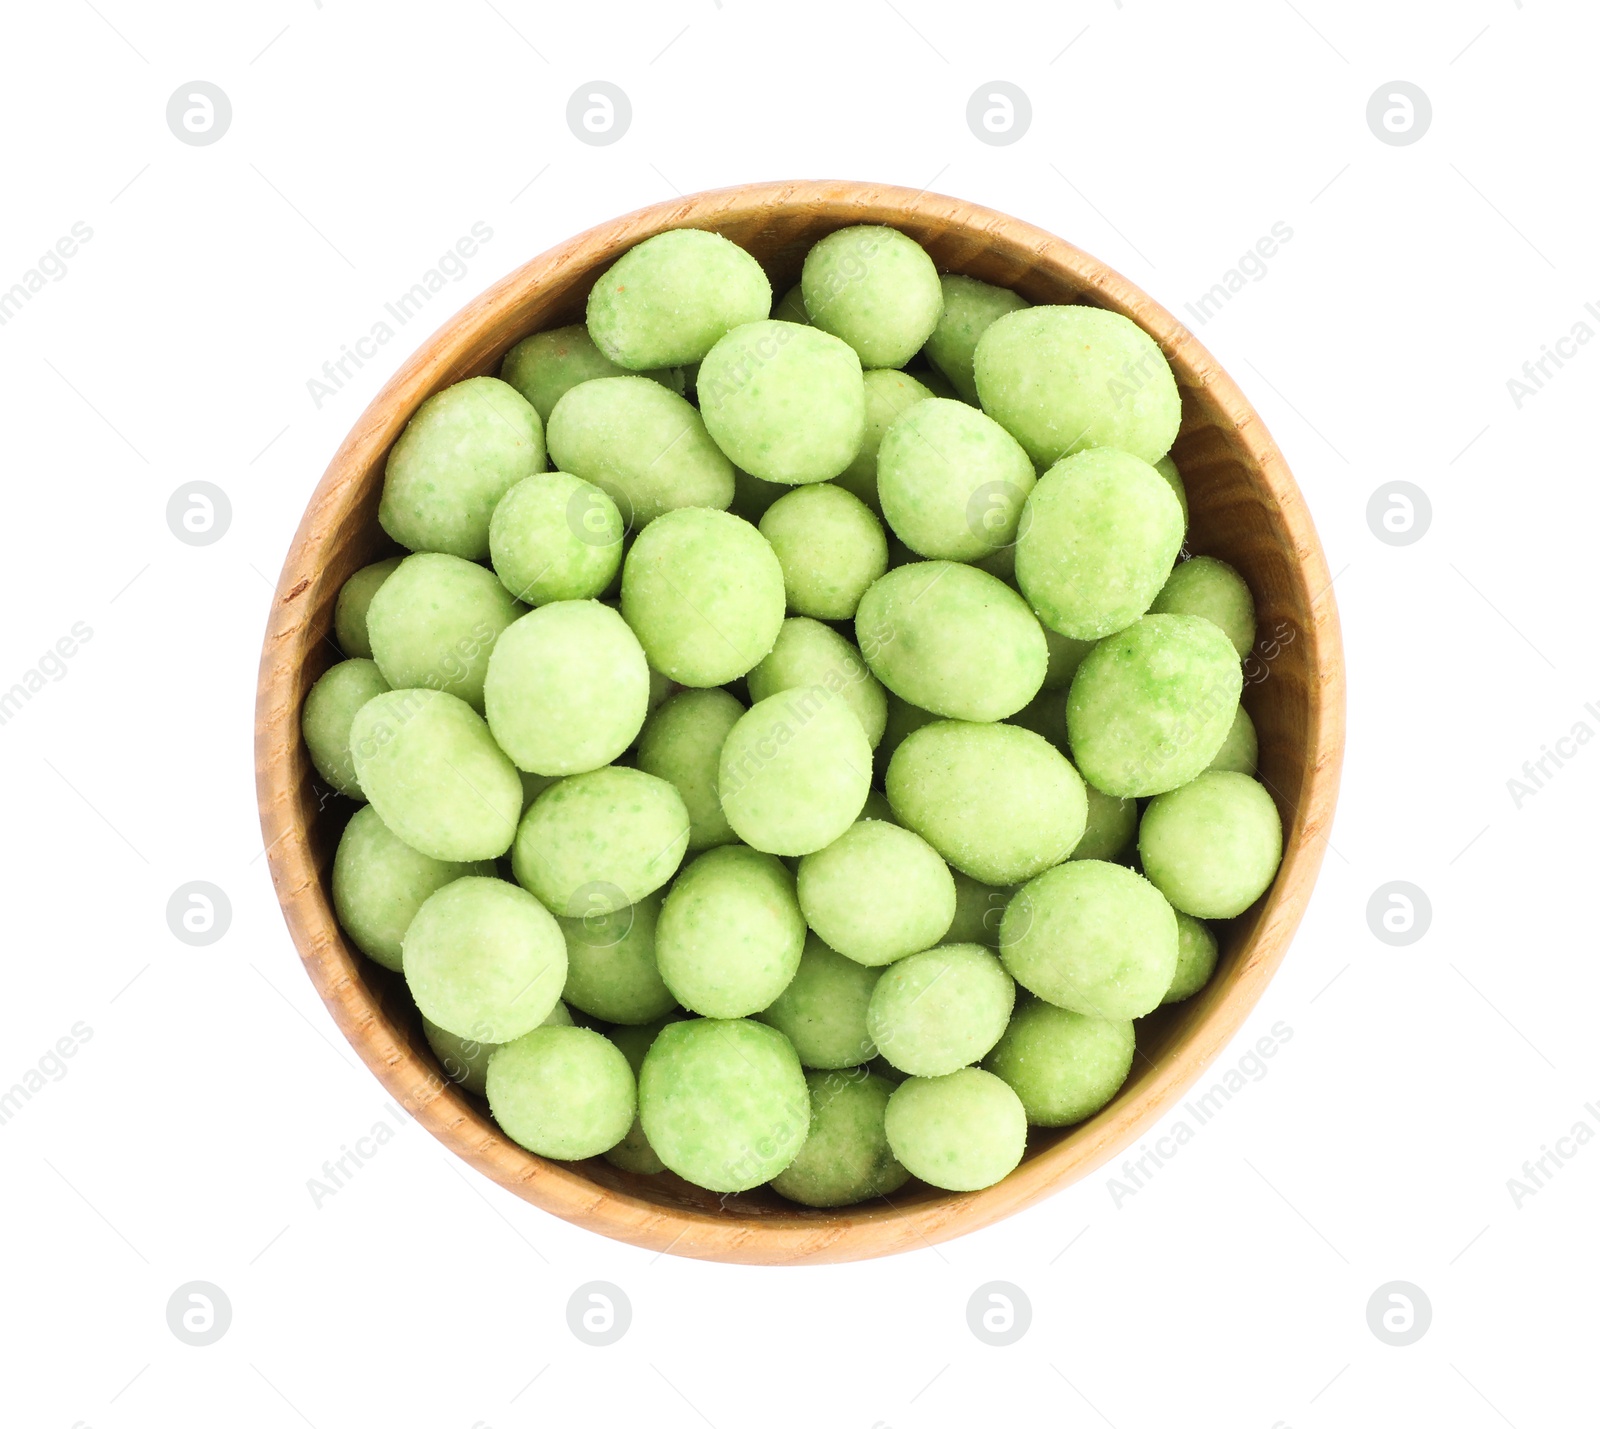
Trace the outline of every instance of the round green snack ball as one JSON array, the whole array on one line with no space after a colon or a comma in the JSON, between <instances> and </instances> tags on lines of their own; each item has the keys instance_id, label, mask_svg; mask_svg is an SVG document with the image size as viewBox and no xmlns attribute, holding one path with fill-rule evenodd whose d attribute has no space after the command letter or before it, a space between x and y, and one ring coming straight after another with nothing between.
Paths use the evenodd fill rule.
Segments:
<instances>
[{"instance_id":1,"label":"round green snack ball","mask_svg":"<svg viewBox=\"0 0 1600 1429\"><path fill-rule=\"evenodd\" d=\"M713 849L698 857L680 874L666 898L656 930L655 953L662 979L680 1004L703 1017L740 1018L767 1008L790 982L800 964L806 929L795 894L794 878L775 857L736 845Z\"/></svg>"},{"instance_id":2,"label":"round green snack ball","mask_svg":"<svg viewBox=\"0 0 1600 1429\"><path fill-rule=\"evenodd\" d=\"M1154 468L1170 485L1178 501L1183 515L1185 531L1189 528L1189 508L1186 488L1176 465L1170 454L1163 456L1153 463Z\"/></svg>"},{"instance_id":3,"label":"round green snack ball","mask_svg":"<svg viewBox=\"0 0 1600 1429\"><path fill-rule=\"evenodd\" d=\"M811 1099L810 1131L804 1145L789 1166L772 1180L772 1188L789 1200L817 1208L841 1207L883 1197L902 1187L910 1175L895 1159L884 1130L885 1111L895 1083L869 1072L809 1072L806 1077Z\"/></svg>"},{"instance_id":4,"label":"round green snack ball","mask_svg":"<svg viewBox=\"0 0 1600 1429\"><path fill-rule=\"evenodd\" d=\"M567 968L565 947L559 926L538 900L516 886L494 878L467 876L449 883L428 898L409 925L403 940L403 972L410 992L424 1016L453 1034L498 1044L509 1042L540 1025L559 1002Z\"/></svg>"},{"instance_id":5,"label":"round green snack ball","mask_svg":"<svg viewBox=\"0 0 1600 1429\"><path fill-rule=\"evenodd\" d=\"M541 1027L494 1051L489 1061L486 1082L487 1099L496 1121L511 1139L536 1154L562 1160L580 1160L600 1154L619 1143L633 1123L637 1102L634 1076L623 1054L605 1036L584 1027Z\"/></svg>"},{"instance_id":6,"label":"round green snack ball","mask_svg":"<svg viewBox=\"0 0 1600 1429\"><path fill-rule=\"evenodd\" d=\"M719 760L718 791L729 824L746 844L772 854L795 856L811 853L833 842L858 818L871 783L872 752L859 718L841 692L821 684L802 690L789 690L757 702L739 719L725 741Z\"/></svg>"},{"instance_id":7,"label":"round green snack ball","mask_svg":"<svg viewBox=\"0 0 1600 1429\"><path fill-rule=\"evenodd\" d=\"M499 635L526 610L486 568L450 554L420 553L406 558L374 595L368 614L368 627L376 664L394 689L423 687L459 696L481 714L484 708L484 682L492 650Z\"/></svg>"},{"instance_id":8,"label":"round green snack ball","mask_svg":"<svg viewBox=\"0 0 1600 1429\"><path fill-rule=\"evenodd\" d=\"M832 479L845 469L861 449L865 418L865 393L859 360L847 343L814 328L770 320L749 323L722 338L701 363L697 390L706 427L717 444L739 468L765 480L794 486Z\"/></svg>"},{"instance_id":9,"label":"round green snack ball","mask_svg":"<svg viewBox=\"0 0 1600 1429\"><path fill-rule=\"evenodd\" d=\"M1145 463L1122 452L1098 449L1067 458L1047 471L1030 496L1016 548L1016 579L1025 597L1045 626L1078 640L1097 640L1127 626L1146 612L1162 587L1184 538L1181 513L1166 483Z\"/></svg>"},{"instance_id":10,"label":"round green snack ball","mask_svg":"<svg viewBox=\"0 0 1600 1429\"><path fill-rule=\"evenodd\" d=\"M541 417L515 389L494 377L472 377L424 400L389 453L378 514L382 527L396 542L412 551L443 552L474 562L489 555L489 522L495 506L507 490L528 476L545 470L546 454Z\"/></svg>"},{"instance_id":11,"label":"round green snack ball","mask_svg":"<svg viewBox=\"0 0 1600 1429\"><path fill-rule=\"evenodd\" d=\"M1246 911L1271 885L1282 857L1282 829L1278 810L1263 785L1246 775L1213 770L1151 801L1140 822L1139 848L1146 875L1176 909L1198 918L1227 919Z\"/></svg>"},{"instance_id":12,"label":"round green snack ball","mask_svg":"<svg viewBox=\"0 0 1600 1429\"><path fill-rule=\"evenodd\" d=\"M1172 982L1163 998L1163 1005L1182 1001L1192 996L1205 986L1214 972L1218 959L1219 950L1216 936L1205 923L1181 911L1176 911L1179 933L1179 950L1177 966Z\"/></svg>"},{"instance_id":13,"label":"round green snack ball","mask_svg":"<svg viewBox=\"0 0 1600 1429\"><path fill-rule=\"evenodd\" d=\"M860 965L831 949L814 933L807 933L798 967L787 987L757 1016L789 1038L804 1068L831 1069L857 1067L871 1059L877 1051L867 1030L867 1009L881 970Z\"/></svg>"},{"instance_id":14,"label":"round green snack ball","mask_svg":"<svg viewBox=\"0 0 1600 1429\"><path fill-rule=\"evenodd\" d=\"M496 745L486 723L465 702L441 690L399 689L374 697L360 708L351 726L350 745L360 787L389 829L419 852L444 862L496 858L511 846L523 802L523 790L514 765Z\"/></svg>"},{"instance_id":15,"label":"round green snack ball","mask_svg":"<svg viewBox=\"0 0 1600 1429\"><path fill-rule=\"evenodd\" d=\"M899 823L923 836L950 865L995 888L1019 883L1067 858L1084 833L1088 807L1083 781L1070 763L1040 735L1009 725L941 721L912 733L891 758L885 788Z\"/></svg>"},{"instance_id":16,"label":"round green snack ball","mask_svg":"<svg viewBox=\"0 0 1600 1429\"><path fill-rule=\"evenodd\" d=\"M959 274L947 274L940 277L943 305L939 319L926 345L925 354L934 367L946 378L963 401L976 404L978 395L973 369L975 352L979 339L997 319L1009 313L1030 306L1018 293Z\"/></svg>"},{"instance_id":17,"label":"round green snack ball","mask_svg":"<svg viewBox=\"0 0 1600 1429\"><path fill-rule=\"evenodd\" d=\"M775 303L770 314L774 320L783 321L809 326L810 320L809 315L805 307L801 285L797 282Z\"/></svg>"},{"instance_id":18,"label":"round green snack ball","mask_svg":"<svg viewBox=\"0 0 1600 1429\"><path fill-rule=\"evenodd\" d=\"M1230 564L1211 557L1197 556L1178 564L1151 604L1150 612L1199 616L1210 620L1223 630L1242 659L1248 654L1255 641L1255 611L1253 597L1244 579Z\"/></svg>"},{"instance_id":19,"label":"round green snack ball","mask_svg":"<svg viewBox=\"0 0 1600 1429\"><path fill-rule=\"evenodd\" d=\"M589 917L638 903L673 877L688 846L688 815L682 799L671 784L636 769L614 765L561 780L538 796L523 816L512 849L513 872L518 882L560 917Z\"/></svg>"},{"instance_id":20,"label":"round green snack ball","mask_svg":"<svg viewBox=\"0 0 1600 1429\"><path fill-rule=\"evenodd\" d=\"M836 841L802 859L797 879L797 895L807 923L837 952L863 966L878 967L935 945L946 937L956 910L956 889L951 873L940 856L920 835L894 824L866 818L850 826Z\"/></svg>"},{"instance_id":21,"label":"round green snack ball","mask_svg":"<svg viewBox=\"0 0 1600 1429\"><path fill-rule=\"evenodd\" d=\"M347 657L371 659L372 652L367 627L367 614L373 596L386 578L401 563L402 557L394 556L362 568L349 577L341 588L335 607L334 632L336 642Z\"/></svg>"},{"instance_id":22,"label":"round green snack ball","mask_svg":"<svg viewBox=\"0 0 1600 1429\"><path fill-rule=\"evenodd\" d=\"M1152 883L1127 868L1104 861L1081 860L1053 867L1027 883L1012 899L1002 920L1000 957L1017 982L1045 1001L1092 1017L1129 1019L1145 1015L1161 1003L1176 969L1179 936L1173 910Z\"/></svg>"},{"instance_id":23,"label":"round green snack ball","mask_svg":"<svg viewBox=\"0 0 1600 1429\"><path fill-rule=\"evenodd\" d=\"M854 460L835 478L836 484L854 494L878 515L882 514L877 481L878 455L883 438L894 421L912 405L937 395L917 376L892 369L875 369L864 373L865 423L862 442Z\"/></svg>"},{"instance_id":24,"label":"round green snack ball","mask_svg":"<svg viewBox=\"0 0 1600 1429\"><path fill-rule=\"evenodd\" d=\"M907 546L923 556L969 562L1015 542L1025 503L1036 482L1033 464L1021 446L995 421L963 402L934 398L915 404L889 427L879 449L877 483L885 520Z\"/></svg>"},{"instance_id":25,"label":"round green snack ball","mask_svg":"<svg viewBox=\"0 0 1600 1429\"><path fill-rule=\"evenodd\" d=\"M857 642L872 671L885 686L911 704L950 718L977 721L999 720L1022 709L1040 689L1049 662L1043 633L1022 598L998 579L972 567L945 561L926 561L893 569L871 586L860 602L855 623Z\"/></svg>"},{"instance_id":26,"label":"round green snack ball","mask_svg":"<svg viewBox=\"0 0 1600 1429\"><path fill-rule=\"evenodd\" d=\"M649 716L640 738L636 758L637 768L673 784L683 799L690 817L689 851L696 851L737 841L722 809L716 782L721 751L728 734L747 708L724 689L687 689L667 699Z\"/></svg>"},{"instance_id":27,"label":"round green snack ball","mask_svg":"<svg viewBox=\"0 0 1600 1429\"><path fill-rule=\"evenodd\" d=\"M1083 1121L1106 1105L1127 1079L1135 1052L1135 1029L1131 1019L1109 1020L1086 1016L1030 997L1019 1007L999 1042L984 1060L983 1067L1007 1083L1019 1097L1030 1125L1058 1128Z\"/></svg>"},{"instance_id":28,"label":"round green snack ball","mask_svg":"<svg viewBox=\"0 0 1600 1429\"><path fill-rule=\"evenodd\" d=\"M806 1139L810 1118L810 1100L803 1072L793 1048L779 1031L753 1021L697 1019L664 1027L644 1058L639 1080L640 1117L649 1142L666 1165L689 1182L722 1194L748 1190L773 1178L793 1160Z\"/></svg>"},{"instance_id":29,"label":"round green snack ball","mask_svg":"<svg viewBox=\"0 0 1600 1429\"><path fill-rule=\"evenodd\" d=\"M584 325L573 325L531 335L513 346L502 361L500 378L517 390L535 409L546 424L557 402L572 387L592 379L629 375L643 375L682 395L684 383L681 371L669 368L635 374L608 359L595 345Z\"/></svg>"},{"instance_id":30,"label":"round green snack ball","mask_svg":"<svg viewBox=\"0 0 1600 1429\"><path fill-rule=\"evenodd\" d=\"M681 684L703 688L725 684L747 673L771 650L784 620L785 600L782 569L772 548L753 525L722 510L686 509L667 514L640 533L623 562L622 614L641 642L652 667Z\"/></svg>"},{"instance_id":31,"label":"round green snack ball","mask_svg":"<svg viewBox=\"0 0 1600 1429\"><path fill-rule=\"evenodd\" d=\"M814 325L844 340L856 351L864 368L901 368L918 352L935 328L943 306L943 296L934 262L916 241L890 227L857 226L839 230L816 242L803 263L801 285L807 311Z\"/></svg>"},{"instance_id":32,"label":"round green snack ball","mask_svg":"<svg viewBox=\"0 0 1600 1429\"><path fill-rule=\"evenodd\" d=\"M760 519L760 532L772 546L782 567L788 608L795 614L826 620L847 620L853 618L862 595L887 570L887 541L881 524L863 501L840 486L829 483L796 488L774 502Z\"/></svg>"},{"instance_id":33,"label":"round green snack ball","mask_svg":"<svg viewBox=\"0 0 1600 1429\"><path fill-rule=\"evenodd\" d=\"M667 1168L650 1146L639 1118L636 1114L628 1132L620 1142L603 1154L606 1161L620 1169L637 1174L652 1175L661 1173ZM617 1026L605 1033L623 1054L637 1080L645 1056L666 1021L637 1026Z\"/></svg>"},{"instance_id":34,"label":"round green snack ball","mask_svg":"<svg viewBox=\"0 0 1600 1429\"><path fill-rule=\"evenodd\" d=\"M886 722L886 694L854 645L828 626L805 616L786 619L769 654L749 672L747 684L752 701L758 702L790 690L809 690L816 687L840 695L856 716L872 748L881 740Z\"/></svg>"},{"instance_id":35,"label":"round green snack ball","mask_svg":"<svg viewBox=\"0 0 1600 1429\"><path fill-rule=\"evenodd\" d=\"M629 528L640 530L669 510L692 507L727 508L735 491L733 467L709 435L700 414L686 399L645 377L599 378L573 387L558 402L547 424L551 459L560 471L585 479L609 495Z\"/></svg>"},{"instance_id":36,"label":"round green snack ball","mask_svg":"<svg viewBox=\"0 0 1600 1429\"><path fill-rule=\"evenodd\" d=\"M1127 852L1133 843L1139 820L1139 809L1136 801L1105 794L1086 782L1087 816L1084 834L1069 856L1075 860L1087 859L1114 861Z\"/></svg>"},{"instance_id":37,"label":"round green snack ball","mask_svg":"<svg viewBox=\"0 0 1600 1429\"><path fill-rule=\"evenodd\" d=\"M362 795L350 751L349 738L351 725L362 704L391 688L372 659L347 659L332 666L314 683L303 706L301 725L307 748L318 774L336 792L360 799Z\"/></svg>"},{"instance_id":38,"label":"round green snack ball","mask_svg":"<svg viewBox=\"0 0 1600 1429\"><path fill-rule=\"evenodd\" d=\"M1221 746L1233 722L1243 684L1237 653L1220 629L1210 621L1195 616L1151 615L1099 643L1080 666L1069 692L1066 717L1070 745L1083 777L1103 792L1124 797L1145 797L1178 788L1204 770Z\"/></svg>"},{"instance_id":39,"label":"round green snack ball","mask_svg":"<svg viewBox=\"0 0 1600 1429\"><path fill-rule=\"evenodd\" d=\"M425 1037L447 1077L465 1090L481 1097L486 1097L486 1079L489 1059L501 1044L490 1043L471 1037L459 1037L423 1017L422 1021ZM572 1018L564 1003L558 1001L541 1026L573 1026Z\"/></svg>"},{"instance_id":40,"label":"round green snack ball","mask_svg":"<svg viewBox=\"0 0 1600 1429\"><path fill-rule=\"evenodd\" d=\"M635 370L686 364L702 360L717 341L733 328L767 317L772 303L772 288L758 262L742 248L715 233L689 228L662 232L630 249L596 282L587 299L586 325L600 352L623 367Z\"/></svg>"},{"instance_id":41,"label":"round green snack ball","mask_svg":"<svg viewBox=\"0 0 1600 1429\"><path fill-rule=\"evenodd\" d=\"M727 509L753 524L759 523L767 510L780 498L793 489L787 484L765 481L735 467L735 492L732 501Z\"/></svg>"},{"instance_id":42,"label":"round green snack ball","mask_svg":"<svg viewBox=\"0 0 1600 1429\"><path fill-rule=\"evenodd\" d=\"M418 909L439 889L467 874L493 874L492 863L441 861L418 852L391 832L371 805L358 809L341 834L332 869L332 899L339 923L351 940L365 955L394 972L402 966L402 940Z\"/></svg>"},{"instance_id":43,"label":"round green snack ball","mask_svg":"<svg viewBox=\"0 0 1600 1429\"><path fill-rule=\"evenodd\" d=\"M537 607L553 601L587 599L601 595L610 587L621 565L625 524L614 502L595 484L563 472L550 472L520 482L501 499L490 521L490 553L495 572L506 589L522 602Z\"/></svg>"},{"instance_id":44,"label":"round green snack ball","mask_svg":"<svg viewBox=\"0 0 1600 1429\"><path fill-rule=\"evenodd\" d=\"M868 1033L882 1056L899 1069L913 1076L937 1077L979 1061L996 1043L1010 1020L1016 987L993 952L975 943L938 946L906 957L884 970L872 994L867 1013Z\"/></svg>"},{"instance_id":45,"label":"round green snack ball","mask_svg":"<svg viewBox=\"0 0 1600 1429\"><path fill-rule=\"evenodd\" d=\"M567 775L595 770L613 761L631 746L644 724L650 690L649 670L643 649L623 618L608 606L590 599L549 603L520 618L503 633L494 647L485 684L486 717L495 739L519 768L546 775Z\"/></svg>"},{"instance_id":46,"label":"round green snack ball","mask_svg":"<svg viewBox=\"0 0 1600 1429\"><path fill-rule=\"evenodd\" d=\"M980 337L974 355L974 379L983 409L1017 438L1037 465L1046 466L1071 453L1093 448L1114 448L1151 463L1167 453L1179 429L1181 403L1176 381L1158 346L1139 326L1121 315L1093 307L1048 305L1023 309L997 318Z\"/></svg>"},{"instance_id":47,"label":"round green snack ball","mask_svg":"<svg viewBox=\"0 0 1600 1429\"><path fill-rule=\"evenodd\" d=\"M995 949L999 946L1000 928L1004 911L1014 891L1011 887L995 887L981 883L957 869L951 869L957 899L955 916L942 940L951 943L976 943Z\"/></svg>"},{"instance_id":48,"label":"round green snack ball","mask_svg":"<svg viewBox=\"0 0 1600 1429\"><path fill-rule=\"evenodd\" d=\"M1024 1107L1014 1091L999 1078L978 1068L968 1067L934 1078L911 1077L899 1085L890 1097L885 1114L885 1132L893 1153L911 1174L930 1185L952 1191L979 1191L1004 1179L1020 1162L1026 1146L1027 1125Z\"/></svg>"},{"instance_id":49,"label":"round green snack ball","mask_svg":"<svg viewBox=\"0 0 1600 1429\"><path fill-rule=\"evenodd\" d=\"M656 961L656 929L662 899L654 893L639 902L617 910L595 912L579 917L558 919L566 943L568 970L562 999L581 1012L606 1022L620 1024L652 1023L674 1010L678 1004L663 982Z\"/></svg>"},{"instance_id":50,"label":"round green snack ball","mask_svg":"<svg viewBox=\"0 0 1600 1429\"><path fill-rule=\"evenodd\" d=\"M1256 774L1259 754L1257 733L1252 720L1241 704L1235 712L1233 721L1219 749L1207 767L1209 769L1241 773L1252 776Z\"/></svg>"}]
</instances>

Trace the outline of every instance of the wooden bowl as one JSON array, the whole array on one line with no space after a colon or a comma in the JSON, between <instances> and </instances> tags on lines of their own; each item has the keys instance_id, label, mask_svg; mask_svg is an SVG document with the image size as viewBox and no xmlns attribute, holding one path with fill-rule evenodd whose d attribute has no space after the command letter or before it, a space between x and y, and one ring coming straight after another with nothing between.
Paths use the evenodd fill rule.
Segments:
<instances>
[{"instance_id":1,"label":"wooden bowl","mask_svg":"<svg viewBox=\"0 0 1600 1429\"><path fill-rule=\"evenodd\" d=\"M270 868L290 932L313 982L347 1038L399 1103L459 1157L526 1200L574 1223L644 1248L721 1261L770 1264L844 1262L918 1248L994 1223L1083 1176L1149 1131L1231 1039L1280 963L1310 895L1334 806L1343 745L1344 686L1338 621L1325 560L1307 510L1282 456L1241 392L1190 332L1127 280L1065 241L1009 216L931 193L844 181L744 185L659 204L599 226L526 263L445 323L378 394L337 452L310 502L288 555L266 632L259 681L256 751L260 814ZM1221 959L1212 981L1198 996L1141 1020L1135 1070L1116 1098L1092 1120L1066 1131L1032 1131L1025 1161L996 1187L957 1195L914 1184L891 1199L837 1211L808 1211L764 1190L725 1198L664 1175L627 1175L597 1158L577 1165L543 1160L499 1132L483 1104L442 1077L402 983L347 943L332 912L329 881L333 852L353 805L318 793L298 725L308 687L339 656L329 637L336 595L351 572L394 550L375 517L386 455L410 416L427 396L469 376L496 372L505 350L528 333L581 320L590 284L624 250L665 229L689 226L719 231L761 260L779 295L797 280L804 252L825 233L856 223L889 223L921 241L939 267L1016 289L1035 303L1085 302L1127 315L1153 336L1169 359L1183 395L1183 424L1173 452L1189 490L1192 550L1225 558L1244 573L1256 597L1261 645L1247 661L1245 704L1259 731L1261 776L1277 802L1286 833L1285 857L1272 889L1248 912L1221 929Z\"/></svg>"}]
</instances>

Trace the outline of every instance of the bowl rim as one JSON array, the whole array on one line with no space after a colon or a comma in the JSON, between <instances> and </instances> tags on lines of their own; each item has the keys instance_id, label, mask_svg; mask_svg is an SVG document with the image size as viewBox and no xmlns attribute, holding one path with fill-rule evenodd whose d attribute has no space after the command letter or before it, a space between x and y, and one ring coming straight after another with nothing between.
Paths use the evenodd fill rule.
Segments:
<instances>
[{"instance_id":1,"label":"bowl rim","mask_svg":"<svg viewBox=\"0 0 1600 1429\"><path fill-rule=\"evenodd\" d=\"M1337 795L1344 740L1344 678L1339 622L1326 560L1307 508L1282 455L1239 388L1188 329L1130 281L1065 240L1022 220L954 197L883 184L820 180L757 183L710 190L645 207L594 226L520 265L458 311L421 344L374 397L340 445L309 500L286 557L264 635L256 705L255 750L259 809L267 862L291 937L311 980L343 1034L394 1099L458 1157L521 1198L570 1222L644 1249L724 1262L786 1264L850 1261L926 1247L995 1223L1094 1171L1149 1130L1218 1057L1251 1012L1286 953L1317 876ZM1305 608L1311 612L1305 783L1297 814L1286 828L1283 863L1242 946L1231 982L1138 1088L986 1190L881 1206L741 1215L672 1207L596 1183L579 1168L533 1156L492 1128L392 1025L355 969L362 957L344 944L300 820L298 671L306 656L321 550L349 516L352 490L426 395L483 368L491 355L482 338L496 313L550 282L580 275L654 233L681 226L704 227L778 208L818 209L849 222L896 222L895 215L981 235L996 232L1069 275L1098 303L1131 318L1151 334L1187 386L1203 391L1225 420L1276 511Z\"/></svg>"}]
</instances>

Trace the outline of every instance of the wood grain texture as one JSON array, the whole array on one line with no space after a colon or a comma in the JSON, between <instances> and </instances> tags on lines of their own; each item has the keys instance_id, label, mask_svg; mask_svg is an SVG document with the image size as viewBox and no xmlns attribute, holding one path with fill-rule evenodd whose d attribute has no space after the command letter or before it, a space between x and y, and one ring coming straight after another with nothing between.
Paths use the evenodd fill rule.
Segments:
<instances>
[{"instance_id":1,"label":"wood grain texture","mask_svg":"<svg viewBox=\"0 0 1600 1429\"><path fill-rule=\"evenodd\" d=\"M264 640L257 702L256 763L263 838L286 921L305 968L340 1028L394 1098L458 1156L528 1201L581 1226L649 1249L720 1261L771 1264L842 1262L923 1247L994 1223L1085 1175L1140 1138L1201 1075L1241 1025L1285 954L1313 887L1335 803L1343 746L1344 683L1338 619L1324 557L1302 498L1277 448L1241 392L1188 330L1127 280L1074 246L1031 225L950 197L893 187L830 181L758 184L688 196L607 222L532 260L479 297L438 330L379 393L337 452L310 501L285 563ZM1141 1021L1135 1070L1115 1101L1085 1125L1031 1135L1026 1159L1004 1182L983 1192L955 1195L913 1185L886 1202L838 1211L807 1211L764 1191L724 1199L674 1178L631 1176L600 1161L555 1164L525 1152L498 1132L483 1105L442 1077L399 980L363 957L341 936L329 899L331 858L351 806L319 810L298 721L307 688L338 655L329 636L337 591L353 570L394 550L375 520L385 457L409 417L425 397L468 376L495 372L502 354L525 334L581 319L588 288L609 263L635 243L673 226L712 229L743 245L765 265L779 294L796 280L806 249L827 232L862 222L892 224L922 242L940 267L1015 288L1034 302L1087 302L1130 316L1157 340L1183 392L1183 426L1174 450L1191 498L1191 550L1227 559L1244 573L1256 595L1261 646L1247 665L1246 705L1260 731L1261 775L1284 817L1286 854L1273 887L1252 909L1221 930L1222 956L1213 980L1197 997Z\"/></svg>"}]
</instances>

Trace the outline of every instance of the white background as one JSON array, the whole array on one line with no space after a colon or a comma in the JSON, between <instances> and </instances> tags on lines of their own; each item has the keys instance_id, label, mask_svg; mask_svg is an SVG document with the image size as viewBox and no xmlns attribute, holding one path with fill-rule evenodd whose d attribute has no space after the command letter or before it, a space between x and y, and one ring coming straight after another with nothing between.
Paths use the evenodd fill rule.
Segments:
<instances>
[{"instance_id":1,"label":"white background","mask_svg":"<svg viewBox=\"0 0 1600 1429\"><path fill-rule=\"evenodd\" d=\"M1600 1100L1592 836L1600 747L1584 749L1518 810L1506 782L1596 704L1593 405L1600 351L1587 349L1518 410L1505 384L1597 302L1593 12L1578 3L1074 0L1048 5L673 0L657 5L201 3L66 0L6 9L0 118L7 136L0 289L80 220L94 237L0 334L5 467L3 688L81 620L94 635L0 733L8 878L0 1085L9 1085L79 1021L93 1036L0 1133L5 1238L0 1417L16 1426L506 1426L544 1424L963 1426L1001 1421L1091 1426L1550 1425L1591 1421L1599 1143L1587 1144L1519 1208L1506 1182ZM411 1123L320 1209L305 1183L388 1111L379 1085L343 1042L298 965L261 858L251 761L254 676L273 579L320 471L369 398L426 333L507 270L592 223L683 191L791 176L925 184L1027 218L1104 258L1180 315L1278 220L1294 231L1265 274L1198 331L1259 409L1302 483L1336 576L1350 675L1350 740L1332 852L1293 950L1221 1068L1279 1020L1294 1036L1249 1087L1120 1209L1100 1173L988 1232L881 1263L769 1271L659 1258L568 1227L478 1178ZM305 385L479 219L494 233L461 279L319 411ZM967 1297L992 1279L1020 1285L1034 1306L1030 1332L1009 1349L982 1345L966 1327ZM628 92L634 124L615 146L582 146L565 126L567 96L597 78ZM969 95L1001 78L1032 96L1033 128L1013 146L981 145L964 122ZM188 148L165 125L167 97L194 78L221 85L235 114L220 143ZM220 943L191 949L167 931L167 897L195 878L225 889L234 921ZM234 511L224 539L193 549L167 530L168 495L195 478L221 485ZM594 1279L623 1288L634 1323L614 1347L582 1345L566 1327L568 1295ZM1430 95L1432 128L1409 147L1380 144L1364 119L1369 95L1398 78ZM198 1349L168 1331L167 1297L191 1279L220 1285L234 1308L228 1334ZM1395 478L1429 493L1433 525L1415 545L1387 546L1367 526L1368 496ZM1396 878L1426 890L1433 924L1412 947L1387 947L1368 930L1369 896ZM1419 1285L1434 1307L1427 1335L1396 1349L1368 1330L1368 1296L1392 1279Z\"/></svg>"}]
</instances>

